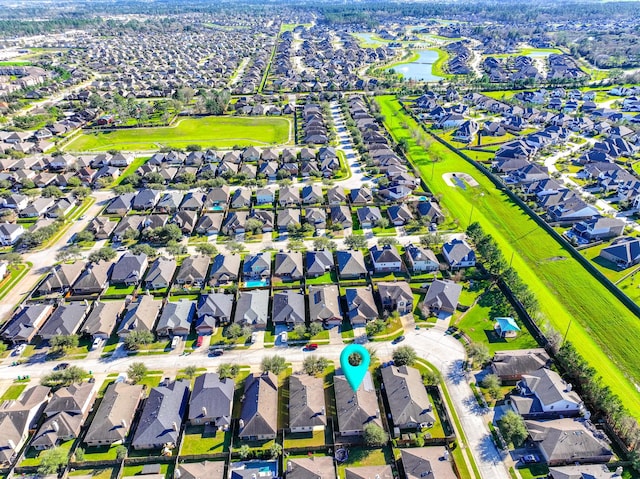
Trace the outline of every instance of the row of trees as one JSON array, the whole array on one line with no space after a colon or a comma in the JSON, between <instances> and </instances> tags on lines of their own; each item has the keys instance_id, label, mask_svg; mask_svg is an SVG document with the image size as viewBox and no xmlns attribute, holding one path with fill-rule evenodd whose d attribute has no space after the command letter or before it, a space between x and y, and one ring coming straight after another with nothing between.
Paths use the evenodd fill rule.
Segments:
<instances>
[{"instance_id":1,"label":"row of trees","mask_svg":"<svg viewBox=\"0 0 640 479\"><path fill-rule=\"evenodd\" d=\"M477 252L488 272L496 279L502 279L507 286L529 314L533 316L538 310L539 304L534 294L530 289L527 284L522 281L515 269L508 264L503 254L498 245L491 235L486 234L478 222L474 222L469 225L466 232L468 236L474 244Z\"/></svg>"}]
</instances>

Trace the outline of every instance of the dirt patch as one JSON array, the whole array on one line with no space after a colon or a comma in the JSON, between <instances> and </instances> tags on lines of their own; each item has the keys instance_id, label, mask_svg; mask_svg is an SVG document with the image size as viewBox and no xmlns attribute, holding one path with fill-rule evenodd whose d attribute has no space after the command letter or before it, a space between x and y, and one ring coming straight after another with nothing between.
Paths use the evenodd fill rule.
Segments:
<instances>
[{"instance_id":1,"label":"dirt patch","mask_svg":"<svg viewBox=\"0 0 640 479\"><path fill-rule=\"evenodd\" d=\"M442 177L448 186L455 187L460 187L465 190L467 185L471 187L477 187L478 183L472 176L466 173L456 172L451 173L446 173L442 175Z\"/></svg>"}]
</instances>

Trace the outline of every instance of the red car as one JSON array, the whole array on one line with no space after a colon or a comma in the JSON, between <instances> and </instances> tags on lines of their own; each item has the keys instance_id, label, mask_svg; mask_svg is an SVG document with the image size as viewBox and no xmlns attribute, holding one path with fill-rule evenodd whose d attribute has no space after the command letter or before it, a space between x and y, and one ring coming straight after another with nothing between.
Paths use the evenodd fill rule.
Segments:
<instances>
[{"instance_id":1,"label":"red car","mask_svg":"<svg viewBox=\"0 0 640 479\"><path fill-rule=\"evenodd\" d=\"M318 348L318 344L314 343L311 343L306 345L306 350L313 351L317 349Z\"/></svg>"},{"instance_id":2,"label":"red car","mask_svg":"<svg viewBox=\"0 0 640 479\"><path fill-rule=\"evenodd\" d=\"M196 344L196 347L201 347L203 343L204 339L204 336L198 336Z\"/></svg>"}]
</instances>

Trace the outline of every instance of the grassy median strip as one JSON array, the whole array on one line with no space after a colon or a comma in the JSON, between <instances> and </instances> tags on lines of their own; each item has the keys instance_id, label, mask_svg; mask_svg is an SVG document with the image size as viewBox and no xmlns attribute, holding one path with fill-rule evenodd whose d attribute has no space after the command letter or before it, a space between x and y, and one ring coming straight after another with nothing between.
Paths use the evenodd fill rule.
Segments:
<instances>
[{"instance_id":1,"label":"grassy median strip","mask_svg":"<svg viewBox=\"0 0 640 479\"><path fill-rule=\"evenodd\" d=\"M498 190L484 174L462 158L434 140L426 150L416 144L410 132L420 127L402 108L394 96L376 97L385 118L385 125L396 140L407 138L409 147L407 154L433 193L442 196L442 203L451 217L456 218L461 228L466 228L470 221L478 221L486 232L491 234L520 276L535 294L540 304L541 322L547 321L563 334L569 329L567 337L603 378L603 382L619 395L632 415L640 419L640 395L634 386L634 382L640 383L640 353L635 340L640 336L640 320L579 263L553 238L504 193ZM470 174L480 185L476 187L449 186L442 175L455 172ZM431 157L437 157L440 161L432 162Z\"/></svg>"}]
</instances>

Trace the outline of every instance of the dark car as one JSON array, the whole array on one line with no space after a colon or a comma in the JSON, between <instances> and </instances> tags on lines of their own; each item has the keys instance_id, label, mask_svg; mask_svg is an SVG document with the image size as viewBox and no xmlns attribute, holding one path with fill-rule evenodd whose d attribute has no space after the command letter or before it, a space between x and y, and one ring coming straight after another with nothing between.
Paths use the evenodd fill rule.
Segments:
<instances>
[{"instance_id":1,"label":"dark car","mask_svg":"<svg viewBox=\"0 0 640 479\"><path fill-rule=\"evenodd\" d=\"M400 336L396 338L392 341L392 344L396 344L401 342L405 340L405 336L403 335Z\"/></svg>"},{"instance_id":2,"label":"dark car","mask_svg":"<svg viewBox=\"0 0 640 479\"><path fill-rule=\"evenodd\" d=\"M535 463L539 462L539 458L535 455L526 455L521 458L524 463Z\"/></svg>"},{"instance_id":3,"label":"dark car","mask_svg":"<svg viewBox=\"0 0 640 479\"><path fill-rule=\"evenodd\" d=\"M209 352L209 356L211 357L215 357L220 356L224 354L224 350L220 348L215 348L217 349L213 349Z\"/></svg>"},{"instance_id":4,"label":"dark car","mask_svg":"<svg viewBox=\"0 0 640 479\"><path fill-rule=\"evenodd\" d=\"M65 370L69 367L69 363L60 363L53 369L57 371Z\"/></svg>"}]
</instances>

